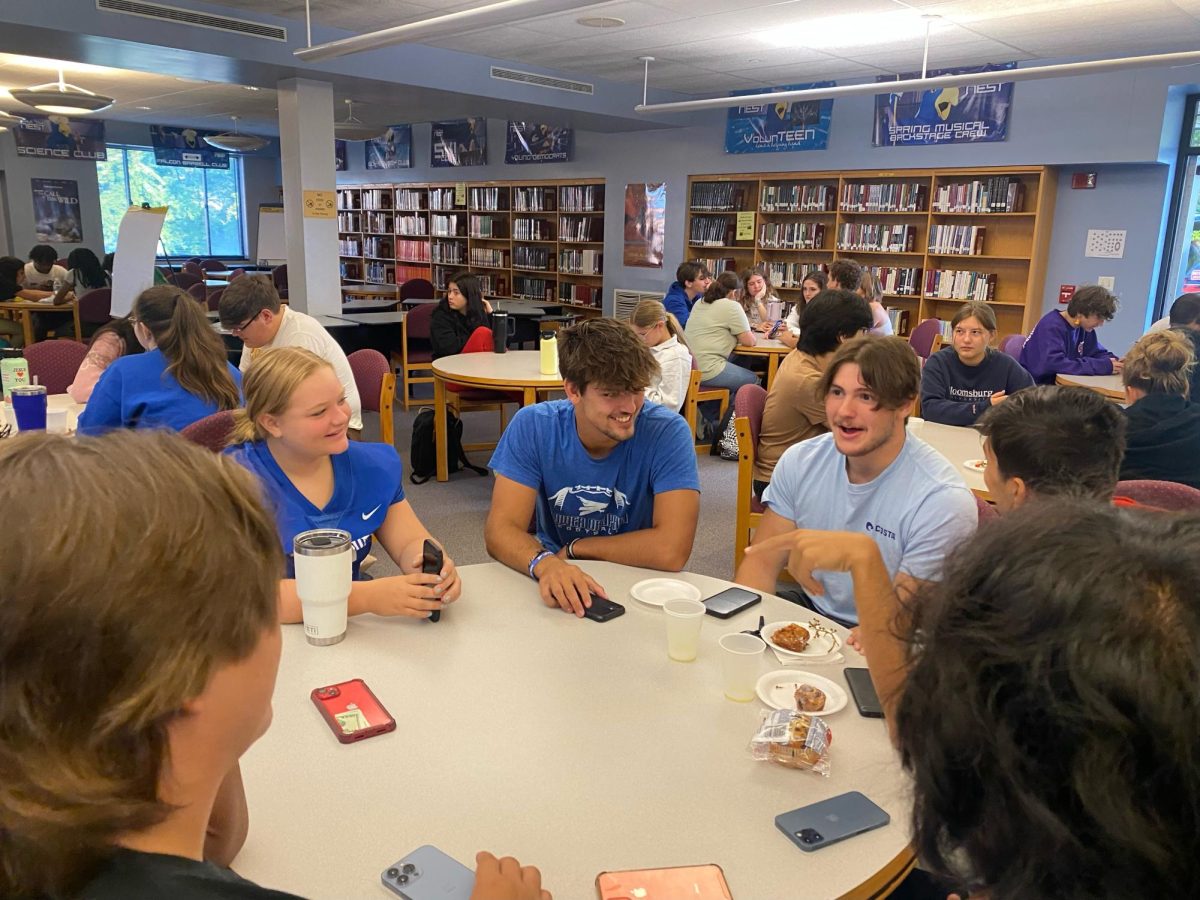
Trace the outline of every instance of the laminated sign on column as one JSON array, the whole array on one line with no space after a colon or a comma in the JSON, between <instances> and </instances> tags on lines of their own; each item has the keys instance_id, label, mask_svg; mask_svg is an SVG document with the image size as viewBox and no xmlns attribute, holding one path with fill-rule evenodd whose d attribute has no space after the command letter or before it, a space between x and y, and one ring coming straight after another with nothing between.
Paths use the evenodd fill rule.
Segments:
<instances>
[{"instance_id":1,"label":"laminated sign on column","mask_svg":"<svg viewBox=\"0 0 1200 900\"><path fill-rule=\"evenodd\" d=\"M334 191L318 190L304 190L303 195L303 217L308 218L323 218L332 219L336 218L336 199Z\"/></svg>"}]
</instances>

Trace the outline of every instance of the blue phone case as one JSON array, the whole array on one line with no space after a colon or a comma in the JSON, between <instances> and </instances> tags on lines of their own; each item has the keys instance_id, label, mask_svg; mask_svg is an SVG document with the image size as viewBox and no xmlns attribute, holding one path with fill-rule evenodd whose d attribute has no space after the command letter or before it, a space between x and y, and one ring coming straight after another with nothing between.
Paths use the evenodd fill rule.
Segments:
<instances>
[{"instance_id":1,"label":"blue phone case","mask_svg":"<svg viewBox=\"0 0 1200 900\"><path fill-rule=\"evenodd\" d=\"M858 791L853 791L779 815L775 819L776 827L803 851L811 852L845 839L890 824L889 814Z\"/></svg>"},{"instance_id":2,"label":"blue phone case","mask_svg":"<svg viewBox=\"0 0 1200 900\"><path fill-rule=\"evenodd\" d=\"M382 885L405 900L469 900L474 884L474 872L456 860L431 845L425 845L418 848L386 869L381 875Z\"/></svg>"}]
</instances>

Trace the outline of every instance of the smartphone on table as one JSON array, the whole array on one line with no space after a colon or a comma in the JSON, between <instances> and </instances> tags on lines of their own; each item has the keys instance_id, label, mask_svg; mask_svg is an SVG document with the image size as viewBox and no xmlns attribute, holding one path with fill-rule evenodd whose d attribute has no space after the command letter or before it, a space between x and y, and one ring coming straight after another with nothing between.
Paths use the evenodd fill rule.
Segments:
<instances>
[{"instance_id":1,"label":"smartphone on table","mask_svg":"<svg viewBox=\"0 0 1200 900\"><path fill-rule=\"evenodd\" d=\"M858 791L838 795L829 799L778 815L775 819L776 827L803 851L811 852L860 834L890 824L889 814Z\"/></svg>"},{"instance_id":2,"label":"smartphone on table","mask_svg":"<svg viewBox=\"0 0 1200 900\"><path fill-rule=\"evenodd\" d=\"M625 606L599 596L595 593L590 593L591 605L584 610L584 617L598 622L605 622L625 614Z\"/></svg>"},{"instance_id":3,"label":"smartphone on table","mask_svg":"<svg viewBox=\"0 0 1200 900\"><path fill-rule=\"evenodd\" d=\"M351 743L396 730L396 722L382 705L362 679L355 679L337 684L316 688L309 696L340 743Z\"/></svg>"},{"instance_id":4,"label":"smartphone on table","mask_svg":"<svg viewBox=\"0 0 1200 900\"><path fill-rule=\"evenodd\" d=\"M704 600L707 613L721 619L726 619L760 602L762 595L739 587L733 587L722 591Z\"/></svg>"},{"instance_id":5,"label":"smartphone on table","mask_svg":"<svg viewBox=\"0 0 1200 900\"><path fill-rule=\"evenodd\" d=\"M405 900L469 900L475 881L474 872L458 861L431 845L424 845L413 851L381 872L381 882L386 888Z\"/></svg>"},{"instance_id":6,"label":"smartphone on table","mask_svg":"<svg viewBox=\"0 0 1200 900\"><path fill-rule=\"evenodd\" d=\"M873 718L884 718L883 708L872 681L868 669L850 667L843 670L844 676L853 696L860 715Z\"/></svg>"},{"instance_id":7,"label":"smartphone on table","mask_svg":"<svg viewBox=\"0 0 1200 900\"><path fill-rule=\"evenodd\" d=\"M698 866L684 866L668 868L603 872L597 876L596 882L599 900L700 900L731 900L731 894L720 865L710 864Z\"/></svg>"},{"instance_id":8,"label":"smartphone on table","mask_svg":"<svg viewBox=\"0 0 1200 900\"><path fill-rule=\"evenodd\" d=\"M426 539L423 546L422 563L422 574L440 575L444 562L443 551L432 540ZM431 612L427 619L430 623L440 621L441 610L436 610Z\"/></svg>"}]
</instances>

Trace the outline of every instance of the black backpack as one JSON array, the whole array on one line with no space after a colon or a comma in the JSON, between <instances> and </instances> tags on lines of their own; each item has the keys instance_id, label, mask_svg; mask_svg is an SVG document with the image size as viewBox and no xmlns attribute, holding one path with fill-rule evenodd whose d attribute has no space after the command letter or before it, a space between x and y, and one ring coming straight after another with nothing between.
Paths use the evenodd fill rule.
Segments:
<instances>
[{"instance_id":1,"label":"black backpack","mask_svg":"<svg viewBox=\"0 0 1200 900\"><path fill-rule=\"evenodd\" d=\"M422 484L436 475L435 429L434 409L422 407L415 419L412 430L410 454L410 481L415 484ZM471 469L483 477L490 473L487 468L473 465L467 458L461 444L463 427L461 422L448 407L446 411L447 458L448 469L451 474L463 468Z\"/></svg>"}]
</instances>

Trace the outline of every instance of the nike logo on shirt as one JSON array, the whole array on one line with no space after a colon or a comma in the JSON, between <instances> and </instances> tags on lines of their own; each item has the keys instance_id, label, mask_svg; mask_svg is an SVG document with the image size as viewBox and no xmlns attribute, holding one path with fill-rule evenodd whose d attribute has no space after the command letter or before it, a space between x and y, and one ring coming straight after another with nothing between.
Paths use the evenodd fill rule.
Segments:
<instances>
[{"instance_id":1,"label":"nike logo on shirt","mask_svg":"<svg viewBox=\"0 0 1200 900\"><path fill-rule=\"evenodd\" d=\"M380 508L381 504L364 514L362 514L362 520L365 521L367 520Z\"/></svg>"}]
</instances>

